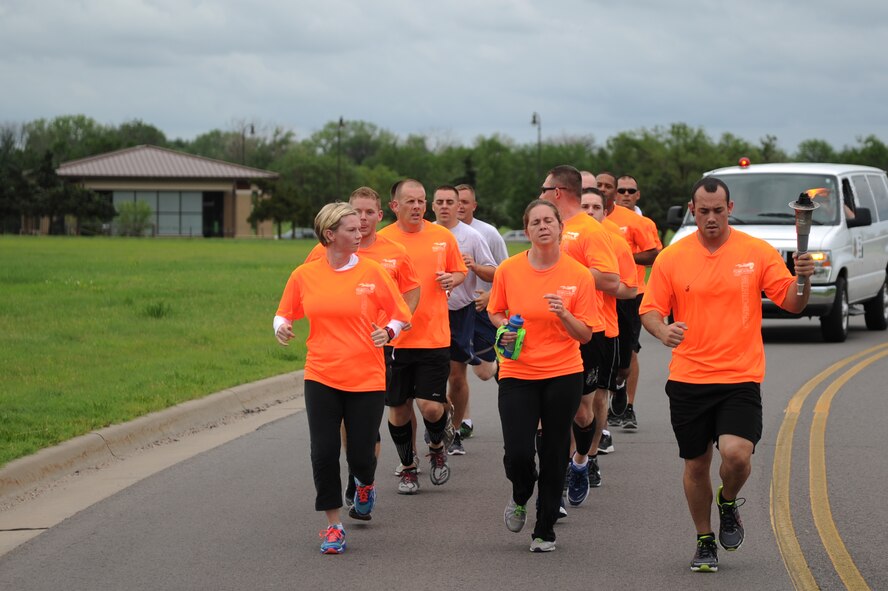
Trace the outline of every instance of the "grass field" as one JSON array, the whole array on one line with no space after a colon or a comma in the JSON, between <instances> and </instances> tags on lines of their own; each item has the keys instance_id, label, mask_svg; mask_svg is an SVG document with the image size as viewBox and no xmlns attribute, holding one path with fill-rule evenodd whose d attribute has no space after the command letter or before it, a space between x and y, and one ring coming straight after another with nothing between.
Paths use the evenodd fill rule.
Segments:
<instances>
[{"instance_id":1,"label":"grass field","mask_svg":"<svg viewBox=\"0 0 888 591\"><path fill-rule=\"evenodd\" d=\"M263 241L22 237L0 236L0 465L81 434L230 387L303 367L307 326L304 321L289 349L278 346L270 325L289 272L303 259L315 241Z\"/></svg>"}]
</instances>

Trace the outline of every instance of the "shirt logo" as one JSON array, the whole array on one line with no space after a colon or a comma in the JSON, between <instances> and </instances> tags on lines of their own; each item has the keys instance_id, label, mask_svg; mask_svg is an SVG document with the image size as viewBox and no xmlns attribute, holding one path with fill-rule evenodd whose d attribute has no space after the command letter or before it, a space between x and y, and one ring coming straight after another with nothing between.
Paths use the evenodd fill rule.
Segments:
<instances>
[{"instance_id":1,"label":"shirt logo","mask_svg":"<svg viewBox=\"0 0 888 591\"><path fill-rule=\"evenodd\" d=\"M373 283L359 283L356 288L355 293L359 296L367 295L375 293L376 285Z\"/></svg>"},{"instance_id":2,"label":"shirt logo","mask_svg":"<svg viewBox=\"0 0 888 591\"><path fill-rule=\"evenodd\" d=\"M392 271L396 270L397 266L397 259L391 259L383 258L381 261L381 265L387 270Z\"/></svg>"},{"instance_id":3,"label":"shirt logo","mask_svg":"<svg viewBox=\"0 0 888 591\"><path fill-rule=\"evenodd\" d=\"M569 240L576 240L579 238L580 234L579 232L571 231L564 231L562 237L562 239Z\"/></svg>"},{"instance_id":4,"label":"shirt logo","mask_svg":"<svg viewBox=\"0 0 888 591\"><path fill-rule=\"evenodd\" d=\"M745 275L752 275L755 271L755 266L754 262L736 264L733 270L733 275L737 277Z\"/></svg>"}]
</instances>

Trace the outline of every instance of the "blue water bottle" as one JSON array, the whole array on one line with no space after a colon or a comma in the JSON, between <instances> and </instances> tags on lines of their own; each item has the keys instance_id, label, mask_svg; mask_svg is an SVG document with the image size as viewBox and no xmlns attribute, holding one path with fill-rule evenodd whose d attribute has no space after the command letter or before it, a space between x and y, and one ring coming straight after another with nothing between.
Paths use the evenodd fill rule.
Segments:
<instances>
[{"instance_id":1,"label":"blue water bottle","mask_svg":"<svg viewBox=\"0 0 888 591\"><path fill-rule=\"evenodd\" d=\"M508 323L505 327L506 331L517 333L522 336L524 320L518 313L510 317ZM519 339L516 339L515 341L507 345L503 345L503 349L502 353L503 357L511 359L517 357L516 346L518 347L518 351L520 352L520 346Z\"/></svg>"}]
</instances>

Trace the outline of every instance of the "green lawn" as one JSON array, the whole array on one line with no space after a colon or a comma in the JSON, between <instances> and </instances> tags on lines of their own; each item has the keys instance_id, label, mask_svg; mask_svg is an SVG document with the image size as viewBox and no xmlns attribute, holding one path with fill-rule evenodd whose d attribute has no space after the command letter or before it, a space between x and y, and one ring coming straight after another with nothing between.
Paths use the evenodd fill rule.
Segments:
<instances>
[{"instance_id":1,"label":"green lawn","mask_svg":"<svg viewBox=\"0 0 888 591\"><path fill-rule=\"evenodd\" d=\"M306 324L288 349L278 346L270 325L289 272L302 260L315 241L265 241L24 237L0 236L0 465L81 434L230 387L303 367Z\"/></svg>"}]
</instances>

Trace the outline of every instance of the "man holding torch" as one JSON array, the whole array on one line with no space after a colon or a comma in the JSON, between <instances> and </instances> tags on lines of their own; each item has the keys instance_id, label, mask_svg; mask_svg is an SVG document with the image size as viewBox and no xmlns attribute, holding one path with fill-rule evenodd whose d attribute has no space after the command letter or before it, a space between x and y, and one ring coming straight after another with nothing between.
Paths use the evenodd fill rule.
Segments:
<instances>
[{"instance_id":1,"label":"man holding torch","mask_svg":"<svg viewBox=\"0 0 888 591\"><path fill-rule=\"evenodd\" d=\"M793 254L797 276L791 275L779 253L766 242L730 228L728 222L733 206L727 185L718 178L706 177L694 185L689 207L699 230L663 250L655 261L640 311L643 327L673 351L666 391L670 405L670 416L684 466L683 483L687 502L697 533L697 549L690 569L696 572L715 572L718 568L716 539L711 527L711 506L715 495L720 521L718 541L726 551L737 550L743 541L744 531L737 507L744 501L737 496L751 473L751 458L762 431L761 383L765 372L765 358L761 332L761 292L790 313L800 313L807 304L814 264L809 254ZM721 457L719 472L721 483L714 496L710 475L714 442ZM668 325L665 320L671 313L676 321ZM803 288L797 293L796 280L801 279Z\"/></svg>"}]
</instances>

